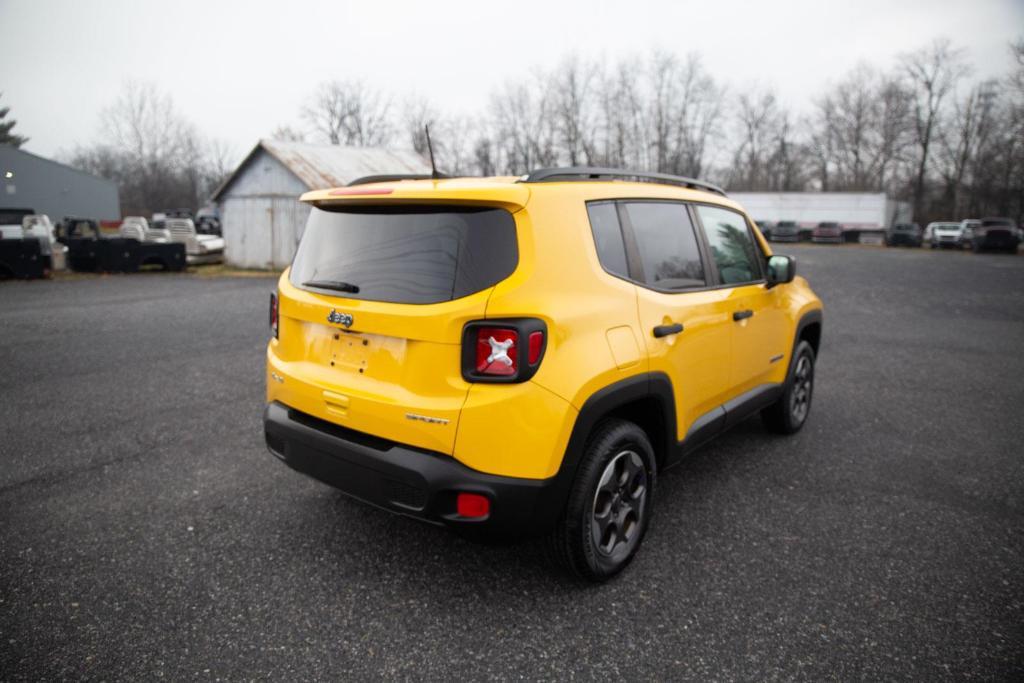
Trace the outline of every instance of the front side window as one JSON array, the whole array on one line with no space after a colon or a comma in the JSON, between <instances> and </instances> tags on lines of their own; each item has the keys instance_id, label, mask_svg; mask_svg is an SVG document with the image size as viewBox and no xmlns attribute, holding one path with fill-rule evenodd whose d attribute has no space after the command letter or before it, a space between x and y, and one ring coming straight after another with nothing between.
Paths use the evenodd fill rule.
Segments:
<instances>
[{"instance_id":1,"label":"front side window","mask_svg":"<svg viewBox=\"0 0 1024 683\"><path fill-rule=\"evenodd\" d=\"M762 278L760 263L760 250L755 243L745 220L739 213L726 209L698 204L697 209L713 259L718 269L722 284L739 284L758 281Z\"/></svg>"},{"instance_id":2,"label":"front side window","mask_svg":"<svg viewBox=\"0 0 1024 683\"><path fill-rule=\"evenodd\" d=\"M628 218L636 244L644 283L654 288L668 290L681 290L704 286L706 281L696 236L685 204L673 202L644 202L623 202L623 208Z\"/></svg>"}]
</instances>

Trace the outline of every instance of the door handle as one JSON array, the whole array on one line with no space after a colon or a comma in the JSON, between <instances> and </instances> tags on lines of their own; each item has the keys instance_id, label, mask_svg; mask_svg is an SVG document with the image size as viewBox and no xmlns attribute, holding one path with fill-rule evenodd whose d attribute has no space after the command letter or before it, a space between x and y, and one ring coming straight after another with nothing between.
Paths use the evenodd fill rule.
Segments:
<instances>
[{"instance_id":1,"label":"door handle","mask_svg":"<svg viewBox=\"0 0 1024 683\"><path fill-rule=\"evenodd\" d=\"M738 321L752 317L754 314L753 310L748 309L733 312L733 320Z\"/></svg>"},{"instance_id":2,"label":"door handle","mask_svg":"<svg viewBox=\"0 0 1024 683\"><path fill-rule=\"evenodd\" d=\"M674 323L676 324L660 325L653 328L653 334L655 338L660 338L682 332L684 328L681 323Z\"/></svg>"}]
</instances>

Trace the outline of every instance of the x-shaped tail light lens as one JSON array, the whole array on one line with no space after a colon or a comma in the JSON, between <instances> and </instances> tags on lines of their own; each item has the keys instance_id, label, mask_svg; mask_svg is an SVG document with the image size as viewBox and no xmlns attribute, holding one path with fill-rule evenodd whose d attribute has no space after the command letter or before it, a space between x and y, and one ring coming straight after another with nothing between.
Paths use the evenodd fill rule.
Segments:
<instances>
[{"instance_id":1,"label":"x-shaped tail light lens","mask_svg":"<svg viewBox=\"0 0 1024 683\"><path fill-rule=\"evenodd\" d=\"M482 374L500 376L510 376L516 374L518 358L518 334L516 330L490 327L481 327L477 329L476 371Z\"/></svg>"},{"instance_id":2,"label":"x-shaped tail light lens","mask_svg":"<svg viewBox=\"0 0 1024 683\"><path fill-rule=\"evenodd\" d=\"M545 354L547 326L541 319L525 318L498 318L467 323L464 329L461 362L463 378L468 382L515 383L528 381L537 371Z\"/></svg>"}]
</instances>

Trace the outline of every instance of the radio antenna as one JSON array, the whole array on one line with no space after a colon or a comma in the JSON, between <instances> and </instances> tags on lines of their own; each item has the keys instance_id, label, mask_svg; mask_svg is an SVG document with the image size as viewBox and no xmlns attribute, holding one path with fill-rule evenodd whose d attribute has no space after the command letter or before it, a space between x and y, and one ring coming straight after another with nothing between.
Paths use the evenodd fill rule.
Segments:
<instances>
[{"instance_id":1,"label":"radio antenna","mask_svg":"<svg viewBox=\"0 0 1024 683\"><path fill-rule=\"evenodd\" d=\"M434 155L429 130L429 125L425 124L426 143L427 142L431 166L431 178L436 180L445 177L438 172L435 163Z\"/></svg>"}]
</instances>

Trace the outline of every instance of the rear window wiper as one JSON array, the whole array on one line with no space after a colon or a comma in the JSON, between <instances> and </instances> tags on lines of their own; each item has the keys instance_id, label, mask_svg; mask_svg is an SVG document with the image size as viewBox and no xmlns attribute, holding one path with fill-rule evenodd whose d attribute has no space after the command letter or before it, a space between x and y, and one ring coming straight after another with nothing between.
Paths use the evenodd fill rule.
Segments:
<instances>
[{"instance_id":1,"label":"rear window wiper","mask_svg":"<svg viewBox=\"0 0 1024 683\"><path fill-rule=\"evenodd\" d=\"M313 287L349 293L358 293L360 290L359 286L347 282L334 280L312 280L303 282L303 286Z\"/></svg>"}]
</instances>

